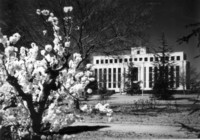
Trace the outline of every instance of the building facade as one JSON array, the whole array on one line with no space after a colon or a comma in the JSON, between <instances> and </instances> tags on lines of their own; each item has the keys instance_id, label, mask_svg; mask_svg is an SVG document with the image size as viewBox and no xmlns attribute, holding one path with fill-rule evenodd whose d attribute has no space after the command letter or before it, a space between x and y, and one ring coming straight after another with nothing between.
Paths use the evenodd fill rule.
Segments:
<instances>
[{"instance_id":1,"label":"building facade","mask_svg":"<svg viewBox=\"0 0 200 140\"><path fill-rule=\"evenodd\" d=\"M122 55L102 56L93 56L93 63L95 71L96 79L97 79L99 88L106 88L110 90L114 90L117 92L123 92L125 88L125 82L127 81L127 77L125 75L128 71L128 67L131 62L133 63L135 71L134 78L135 81L140 81L140 83L141 89L145 91L152 90L154 83L154 74L157 66L155 64L156 59L158 59L155 54L151 53L148 53L146 48L144 47L134 47L136 48L131 48L131 53L126 55ZM173 64L169 69L173 70L173 75L175 80L173 84L173 88L176 90L183 90L189 89L189 65L190 67L188 60L187 62L186 54L183 53L185 52L172 52L174 53L169 53L168 58L165 59L167 59L172 62L173 62Z\"/></svg>"}]
</instances>

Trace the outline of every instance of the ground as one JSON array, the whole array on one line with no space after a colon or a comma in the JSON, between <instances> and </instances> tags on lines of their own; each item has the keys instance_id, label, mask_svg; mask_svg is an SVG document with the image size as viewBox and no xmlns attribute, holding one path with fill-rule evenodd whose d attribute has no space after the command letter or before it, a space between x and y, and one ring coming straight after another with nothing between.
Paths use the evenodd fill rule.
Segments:
<instances>
[{"instance_id":1,"label":"ground","mask_svg":"<svg viewBox=\"0 0 200 140\"><path fill-rule=\"evenodd\" d=\"M149 95L142 95L134 96L115 94L104 100L99 100L98 96L94 96L88 100L93 104L100 102L103 103L110 102L111 107L114 111L112 121L108 122L108 118L104 116L98 115L86 115L84 122L78 122L74 123L72 127L82 127L83 129L72 139L118 139L149 138L197 138L200 132L200 111L195 112L190 114L194 109L200 108L200 99L197 94L189 95L175 95L174 99L166 101L158 100L151 100Z\"/></svg>"}]
</instances>

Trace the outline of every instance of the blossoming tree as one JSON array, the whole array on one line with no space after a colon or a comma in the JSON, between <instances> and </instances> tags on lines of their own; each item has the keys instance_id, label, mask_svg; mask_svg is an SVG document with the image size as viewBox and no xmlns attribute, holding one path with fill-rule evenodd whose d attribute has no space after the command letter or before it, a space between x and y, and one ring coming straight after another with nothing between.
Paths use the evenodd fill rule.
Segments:
<instances>
[{"instance_id":1,"label":"blossoming tree","mask_svg":"<svg viewBox=\"0 0 200 140\"><path fill-rule=\"evenodd\" d=\"M12 129L17 128L18 137L23 137L30 134L33 138L40 139L41 135L45 136L56 133L61 129L71 124L81 117L74 110L73 104L74 100L78 99L83 92L91 93L93 90L87 87L90 82L94 81L92 69L92 64L87 64L85 69L81 71L78 68L82 61L81 54L77 53L72 54L70 50L70 37L72 25L72 19L68 13L72 11L72 7L64 7L65 16L63 19L65 24L64 31L60 29L58 18L53 13L48 10L41 10L39 8L36 12L38 15L46 17L48 23L49 21L53 27L54 39L52 43L48 44L42 49L33 42L30 49L22 46L19 50L15 45L21 37L20 34L16 33L9 37L9 38L1 33L0 34L0 43L3 44L4 49L1 53L0 68L1 79L3 83L1 87L0 99L3 106L0 113L3 117L3 121L0 125L6 124L13 126ZM108 105L104 106L103 111L101 106L98 104L95 108L111 115L112 110L107 107ZM82 111L92 111L87 106L83 106ZM44 36L47 31L43 31Z\"/></svg>"}]
</instances>

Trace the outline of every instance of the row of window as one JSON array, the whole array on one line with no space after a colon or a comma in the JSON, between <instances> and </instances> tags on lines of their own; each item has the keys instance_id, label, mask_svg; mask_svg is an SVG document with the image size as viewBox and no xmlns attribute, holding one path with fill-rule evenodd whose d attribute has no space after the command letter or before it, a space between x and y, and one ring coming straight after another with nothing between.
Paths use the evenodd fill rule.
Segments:
<instances>
[{"instance_id":1,"label":"row of window","mask_svg":"<svg viewBox=\"0 0 200 140\"><path fill-rule=\"evenodd\" d=\"M123 70L120 68L102 68L98 69L95 69L95 73L96 79L97 79L99 83L99 87L102 88L121 88L122 76L123 75L121 70ZM156 66L155 68L151 67L144 67L144 88L148 87L147 86L147 75L149 78L149 87L152 88L154 83L158 78L159 72L159 70ZM176 84L176 87L179 87L179 81L180 67L178 66L174 67L172 66L168 68L167 69L167 79L169 82L169 87L173 88ZM134 70L135 72L133 76L133 80L135 81L138 81L138 70L137 68ZM147 68L149 69L149 73L148 75L146 74L147 70Z\"/></svg>"},{"instance_id":2,"label":"row of window","mask_svg":"<svg viewBox=\"0 0 200 140\"><path fill-rule=\"evenodd\" d=\"M121 74L121 68L113 68L113 71L110 67L109 69L103 68L105 69L95 69L95 73L96 79L98 79L99 83L99 87L102 88L111 88L111 87L116 88L121 88L121 78L122 80L121 76L122 72ZM107 83L108 83L108 87L107 87ZM97 77L98 74L98 78ZM108 78L107 76L108 74Z\"/></svg>"},{"instance_id":3,"label":"row of window","mask_svg":"<svg viewBox=\"0 0 200 140\"><path fill-rule=\"evenodd\" d=\"M96 64L106 64L111 63L109 64L116 63L121 63L125 62L125 63L129 61L129 62L136 61L148 61L153 62L154 61L154 57L149 57L151 58L146 57L144 58L136 58L132 59L134 58L128 58L130 59L126 58L122 59L123 58L117 59L106 59L96 60ZM176 56L176 59L175 58L175 56L171 56L171 61L175 61L176 60L179 61L180 60L180 56ZM155 57L155 61L159 61L159 58L157 57ZM166 59L168 62L169 58L170 57L165 57L165 61ZM163 59L161 58L160 58L161 60Z\"/></svg>"},{"instance_id":4,"label":"row of window","mask_svg":"<svg viewBox=\"0 0 200 140\"><path fill-rule=\"evenodd\" d=\"M173 67L175 66L169 66L171 67L166 67L165 70L167 72L163 73L162 77L164 76L168 82L168 86L171 88L174 88L176 85L176 88L178 88L180 84L180 80L179 82L180 77L179 76L180 72L180 68L179 66ZM153 70L153 67L149 67L149 87L152 88L154 83L158 79L158 75L162 73L159 73L159 70L156 66ZM146 78L147 80L146 75L147 77L146 72L147 67L144 67L144 88L146 88Z\"/></svg>"}]
</instances>

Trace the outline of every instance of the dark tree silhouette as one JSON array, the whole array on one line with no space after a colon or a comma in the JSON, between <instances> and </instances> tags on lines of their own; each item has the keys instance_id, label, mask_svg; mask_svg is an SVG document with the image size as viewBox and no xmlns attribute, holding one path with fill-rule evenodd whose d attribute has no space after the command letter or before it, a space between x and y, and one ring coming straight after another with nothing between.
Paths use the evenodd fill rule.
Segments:
<instances>
[{"instance_id":1,"label":"dark tree silhouette","mask_svg":"<svg viewBox=\"0 0 200 140\"><path fill-rule=\"evenodd\" d=\"M154 55L156 60L154 64L155 66L155 77L154 82L153 93L154 97L158 98L159 99L167 99L171 98L174 92L173 93L174 80L173 73L173 69L170 67L174 65L174 62L169 60L170 56L170 54L172 51L173 50L169 48L165 38L164 32L162 35L161 42L161 46L157 48L159 49L157 50L153 50L155 51Z\"/></svg>"},{"instance_id":2,"label":"dark tree silhouette","mask_svg":"<svg viewBox=\"0 0 200 140\"><path fill-rule=\"evenodd\" d=\"M46 9L53 9L53 11L58 18L63 18L63 6L70 5L74 7L72 14L73 20L73 29L71 36L73 49L79 51L84 59L83 61L93 52L102 52L107 54L111 54L119 52L130 49L130 47L135 46L139 43L146 43L147 37L144 33L145 31L150 25L152 17L151 15L153 7L150 3L144 0L47 0L28 0L30 1L23 0L14 2L5 0L1 0L2 12L1 20L6 24L0 24L3 30L2 33L7 34L15 32L19 32L26 35L22 39L24 44L30 44L30 42L37 42L41 47L52 39L50 31L50 26L45 22L43 17L39 18L34 14L37 8ZM49 34L48 32L44 37L40 30L48 30ZM60 21L59 25L63 28L64 23ZM63 32L64 35L64 29Z\"/></svg>"},{"instance_id":3,"label":"dark tree silhouette","mask_svg":"<svg viewBox=\"0 0 200 140\"><path fill-rule=\"evenodd\" d=\"M190 38L195 38L196 37L198 42L197 43L197 47L200 47L200 24L198 21L197 23L191 24L184 26L187 28L185 29L190 29L191 30L190 33L181 37L176 41L180 44L181 44L185 42L186 43L190 43L188 42L192 39ZM198 55L194 58L196 58L200 57L200 55Z\"/></svg>"},{"instance_id":4,"label":"dark tree silhouette","mask_svg":"<svg viewBox=\"0 0 200 140\"><path fill-rule=\"evenodd\" d=\"M137 80L137 75L138 73L137 68L134 67L134 63L131 62L128 66L128 71L129 72L125 73L125 78L126 76L127 80L125 83L125 89L127 93L127 94L132 95L136 94L140 94L142 93L141 91L140 84L140 80L139 82L135 80Z\"/></svg>"},{"instance_id":5,"label":"dark tree silhouette","mask_svg":"<svg viewBox=\"0 0 200 140\"><path fill-rule=\"evenodd\" d=\"M196 36L197 40L197 47L200 47L200 22L196 22L198 23L194 23L192 24L186 25L186 28L189 28L191 30L189 34L183 36L176 41L180 44L185 43L190 43L188 42L192 39L190 38L195 38ZM191 86L191 90L193 91L197 91L195 92L199 93L200 84L199 77L199 73L197 73L195 69L191 69L191 72L190 73L192 78L190 80ZM182 123L179 123L183 126L182 127L190 131L193 131L199 133L198 136L199 139L200 137L200 130L196 129L193 127L186 125ZM194 113L200 111L200 110L199 106L198 108L192 109L192 110L189 115ZM196 101L193 103L195 104L199 102L199 98L198 100L200 94L199 94ZM196 55L198 56L195 56L195 58L199 58L200 56L200 55Z\"/></svg>"}]
</instances>

